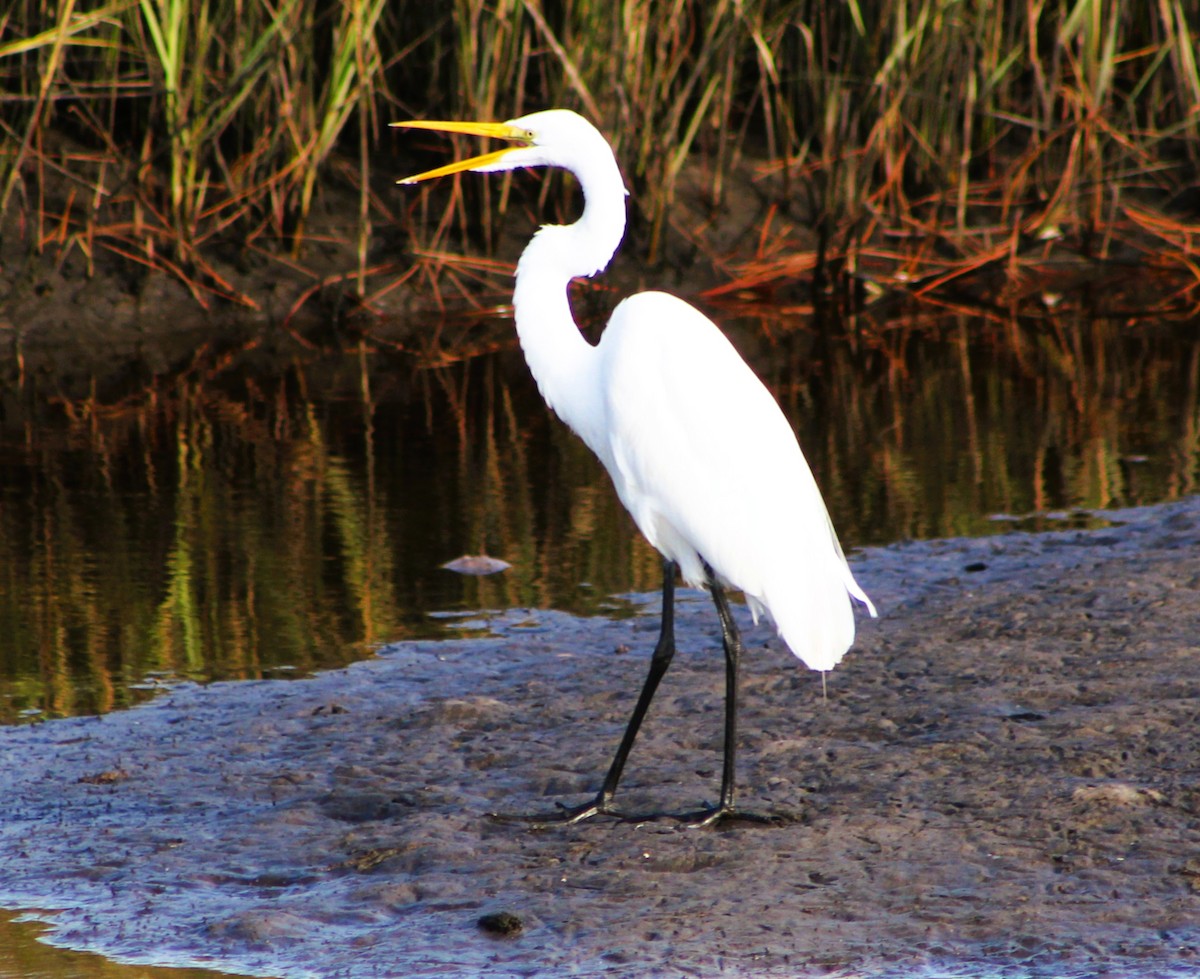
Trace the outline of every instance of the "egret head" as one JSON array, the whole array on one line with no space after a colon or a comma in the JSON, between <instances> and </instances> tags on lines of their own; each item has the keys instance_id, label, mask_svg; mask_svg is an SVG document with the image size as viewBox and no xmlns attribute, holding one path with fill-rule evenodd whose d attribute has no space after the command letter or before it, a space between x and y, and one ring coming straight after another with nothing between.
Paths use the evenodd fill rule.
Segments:
<instances>
[{"instance_id":1,"label":"egret head","mask_svg":"<svg viewBox=\"0 0 1200 979\"><path fill-rule=\"evenodd\" d=\"M572 110L552 109L534 113L501 123L487 122L411 121L392 123L395 127L424 129L504 139L514 145L456 162L400 180L400 184L410 184L463 171L492 172L528 167L553 166L565 168L578 174L591 168L597 160L613 161L613 154L606 140L593 125Z\"/></svg>"}]
</instances>

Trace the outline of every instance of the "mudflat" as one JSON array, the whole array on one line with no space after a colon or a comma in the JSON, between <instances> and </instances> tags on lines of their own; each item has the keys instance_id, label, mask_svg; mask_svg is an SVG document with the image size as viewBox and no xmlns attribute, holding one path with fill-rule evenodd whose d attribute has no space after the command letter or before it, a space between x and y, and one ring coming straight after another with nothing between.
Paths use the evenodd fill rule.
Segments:
<instances>
[{"instance_id":1,"label":"mudflat","mask_svg":"<svg viewBox=\"0 0 1200 979\"><path fill-rule=\"evenodd\" d=\"M1104 528L902 544L857 554L854 571L880 607L842 666L828 676L828 692L761 627L748 630L739 759L739 804L779 821L696 830L670 819L598 820L540 830L488 818L491 812L544 812L594 793L637 693L658 626L654 596L638 617L581 619L550 611L506 610L464 623L464 639L389 646L374 659L307 679L176 687L133 711L0 730L0 906L59 908L53 940L130 960L193 964L279 976L1072 976L1195 975L1200 956L1200 501L1104 513ZM716 622L705 595L682 593L678 655L633 752L618 799L631 812L683 811L714 799L720 776L723 673Z\"/></svg>"}]
</instances>

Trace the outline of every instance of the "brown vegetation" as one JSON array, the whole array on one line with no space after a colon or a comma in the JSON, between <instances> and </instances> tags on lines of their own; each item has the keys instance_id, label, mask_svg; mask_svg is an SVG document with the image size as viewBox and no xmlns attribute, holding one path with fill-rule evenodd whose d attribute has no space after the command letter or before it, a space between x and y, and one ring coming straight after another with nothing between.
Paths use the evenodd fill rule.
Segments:
<instances>
[{"instance_id":1,"label":"brown vegetation","mask_svg":"<svg viewBox=\"0 0 1200 979\"><path fill-rule=\"evenodd\" d=\"M388 119L420 116L503 118L550 105L573 105L593 117L614 140L634 192L633 250L650 263L698 258L714 295L785 290L798 279L932 296L985 269L1019 282L1030 268L1063 258L1143 263L1172 274L1157 306L1191 309L1200 275L1191 253L1197 234L1194 176L1200 157L1200 78L1195 7L1181 0L1141 5L1112 0L1011 0L1003 5L755 0L627 0L621 3L456 0L450 5L398 2L112 0L98 4L20 0L0 18L0 201L8 285L20 291L20 253L33 257L28 278L69 266L84 275L117 269L134 292L155 272L181 282L199 304L264 309L263 277L285 282L288 309L324 292L379 310L480 295L474 278L494 270L456 256L492 253L500 240L494 216L522 203L544 212L547 197L566 205L559 183L503 180L401 193L390 187L428 144L384 133Z\"/></svg>"}]
</instances>

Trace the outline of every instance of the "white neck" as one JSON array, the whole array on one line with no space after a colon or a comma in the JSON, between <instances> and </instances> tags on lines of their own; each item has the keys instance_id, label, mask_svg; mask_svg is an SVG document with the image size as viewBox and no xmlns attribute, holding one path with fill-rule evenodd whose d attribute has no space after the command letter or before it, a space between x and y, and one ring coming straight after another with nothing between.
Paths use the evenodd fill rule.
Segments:
<instances>
[{"instance_id":1,"label":"white neck","mask_svg":"<svg viewBox=\"0 0 1200 979\"><path fill-rule=\"evenodd\" d=\"M593 275L605 268L623 237L625 225L624 188L614 160L608 173L604 167L590 190L584 183L585 204L583 216L571 226L542 226L523 253L517 267L514 303L517 333L527 362L545 401L603 459L609 454L601 447L597 402L599 389L595 373L596 351L580 333L571 313L567 290L572 277Z\"/></svg>"}]
</instances>

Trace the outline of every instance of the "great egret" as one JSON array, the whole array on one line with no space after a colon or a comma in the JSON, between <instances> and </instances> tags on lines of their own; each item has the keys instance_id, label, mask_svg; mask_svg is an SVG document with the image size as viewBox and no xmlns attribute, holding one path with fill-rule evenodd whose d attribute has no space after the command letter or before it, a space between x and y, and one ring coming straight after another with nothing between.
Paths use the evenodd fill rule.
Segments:
<instances>
[{"instance_id":1,"label":"great egret","mask_svg":"<svg viewBox=\"0 0 1200 979\"><path fill-rule=\"evenodd\" d=\"M688 585L709 589L720 620L726 665L726 696L723 773L719 804L695 815L695 821L706 824L735 815L737 676L742 647L723 589L741 589L755 618L767 612L791 651L812 669L827 671L839 662L855 637L851 596L877 613L849 569L818 488L790 426L773 397L711 320L679 298L657 291L638 294L618 304L597 346L585 341L573 319L566 290L573 276L592 276L606 267L624 235L626 190L613 151L597 129L573 111L548 109L502 123L409 121L396 126L499 138L516 144L398 181L409 184L462 171L490 172L542 166L562 167L576 175L586 200L581 218L569 226L542 226L522 254L517 267L514 297L516 328L529 367L547 404L598 455L637 526L664 558L661 627L645 684L597 797L577 808L562 807L553 819L572 822L598 814L619 815L612 803L630 748L675 650L673 619L676 571Z\"/></svg>"}]
</instances>

